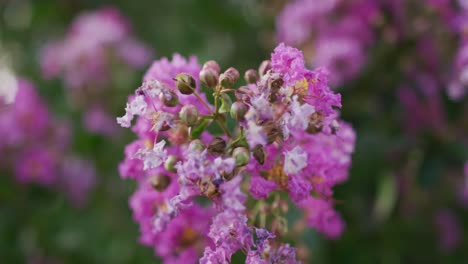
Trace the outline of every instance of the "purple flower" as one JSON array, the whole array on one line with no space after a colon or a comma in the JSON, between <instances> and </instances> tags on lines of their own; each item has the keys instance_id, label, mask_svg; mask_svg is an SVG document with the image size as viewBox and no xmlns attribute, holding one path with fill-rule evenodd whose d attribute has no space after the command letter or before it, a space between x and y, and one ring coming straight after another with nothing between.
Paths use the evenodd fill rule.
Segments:
<instances>
[{"instance_id":1,"label":"purple flower","mask_svg":"<svg viewBox=\"0 0 468 264\"><path fill-rule=\"evenodd\" d=\"M140 67L146 65L152 57L151 51L145 46L132 37L131 30L129 23L115 8L103 8L93 12L86 12L77 17L69 28L69 32L64 39L51 42L42 49L40 57L43 74L46 78L52 78L63 75L66 84L69 88L76 89L81 89L87 85L94 84L103 85L109 82L110 67L112 62L111 57L117 57L132 67Z\"/></svg>"},{"instance_id":2,"label":"purple flower","mask_svg":"<svg viewBox=\"0 0 468 264\"><path fill-rule=\"evenodd\" d=\"M145 170L158 167L164 162L167 157L167 152L164 148L166 141L162 140L156 144L151 148L146 148L140 149L133 155L143 161L143 170Z\"/></svg>"},{"instance_id":3,"label":"purple flower","mask_svg":"<svg viewBox=\"0 0 468 264\"><path fill-rule=\"evenodd\" d=\"M243 248L248 248L253 245L251 229L247 225L247 217L232 210L225 210L214 217L213 222L210 227L208 237L211 238L216 248L214 251L209 247L205 248L204 258L209 259L213 258L213 254L222 263L229 263L232 255L239 250ZM200 262L204 263L203 258ZM210 263L208 260L206 263Z\"/></svg>"},{"instance_id":4,"label":"purple flower","mask_svg":"<svg viewBox=\"0 0 468 264\"><path fill-rule=\"evenodd\" d=\"M300 146L296 146L295 148L290 151L285 152L284 171L285 173L290 174L296 174L300 172L301 170L307 166L307 154Z\"/></svg>"},{"instance_id":5,"label":"purple flower","mask_svg":"<svg viewBox=\"0 0 468 264\"><path fill-rule=\"evenodd\" d=\"M278 187L275 182L267 180L262 177L257 176L253 176L250 180L250 188L249 190L253 197L257 199L265 199L269 197L270 192L278 189Z\"/></svg>"},{"instance_id":6,"label":"purple flower","mask_svg":"<svg viewBox=\"0 0 468 264\"><path fill-rule=\"evenodd\" d=\"M57 179L57 170L56 172L57 159L50 150L39 148L34 149L27 149L24 153L20 154L16 162L15 171L16 176L18 181L22 183L29 183L33 182L48 186L54 184Z\"/></svg>"},{"instance_id":7,"label":"purple flower","mask_svg":"<svg viewBox=\"0 0 468 264\"><path fill-rule=\"evenodd\" d=\"M2 158L0 165L2 170L11 171L15 176L18 182L25 184L30 183L36 183L50 188L54 187L68 195L74 206L83 206L95 181L95 174L93 166L77 157L69 158L71 131L69 124L55 120L49 111L45 102L40 97L32 83L19 78L16 100L4 110L0 112L0 135L3 139L0 143L0 154Z\"/></svg>"},{"instance_id":8,"label":"purple flower","mask_svg":"<svg viewBox=\"0 0 468 264\"><path fill-rule=\"evenodd\" d=\"M93 164L89 161L83 160L77 157L73 157L63 161L61 175L61 182L63 186L65 193L75 206L79 207L83 207L86 203L89 197L90 192L96 184L96 172Z\"/></svg>"},{"instance_id":9,"label":"purple flower","mask_svg":"<svg viewBox=\"0 0 468 264\"><path fill-rule=\"evenodd\" d=\"M165 58L155 61L144 77L143 83L129 99L124 116L117 120L120 124L133 130L139 138L125 148L125 160L118 166L122 176L139 180L139 188L130 201L135 220L140 224L141 243L155 247L156 253L169 263L180 261L194 262L199 253L196 247L191 247L177 255L172 251L186 234L193 234L194 228L187 223L194 211L202 213L196 217L209 224L209 230L194 232L206 241L200 263L229 263L233 254L240 251L246 253L248 263L296 263L295 250L288 245L277 247L278 243L270 243L276 236L265 228L256 227L258 215L261 222L271 223L271 228L282 233L280 225L286 223L287 204L281 197L289 197L299 208L307 208L305 216L311 218L311 226L321 231L331 238L338 237L345 225L327 200L331 199L333 186L346 180L354 149L355 133L350 126L340 121L336 107L341 107L341 97L330 90L328 83L328 73L323 69L309 70L305 67L302 52L294 48L281 44L273 51L271 60L261 64L267 68L259 81L238 89L232 87L240 75L236 69L230 68L220 75L214 96L216 108L207 101L199 84L200 66L194 57L188 60L176 54L171 62ZM224 115L228 102L222 95L234 91L238 104L244 106L245 117L236 119L236 129L228 128ZM279 212L271 215L271 221L266 219L267 201L259 201L254 210L248 203L248 194L259 200L268 198L271 192L275 192L275 204L271 209ZM204 63L203 82L209 77L214 80L220 73L220 68L214 60ZM189 105L199 109L199 115L188 123L185 114L180 115L181 108ZM209 133L207 128L215 124L223 131L222 135ZM204 216L202 208L209 208L212 213ZM249 186L246 179L250 179L249 193L243 193ZM284 192L289 195L281 196L276 192ZM138 119L132 126L134 115Z\"/></svg>"},{"instance_id":10,"label":"purple flower","mask_svg":"<svg viewBox=\"0 0 468 264\"><path fill-rule=\"evenodd\" d=\"M367 0L351 1L335 0L318 3L312 0L296 0L290 2L283 10L277 21L277 36L279 40L291 45L311 48L313 56L306 56L312 65L325 67L332 72L332 85L340 85L347 81L354 79L362 70L368 57L363 52L374 42L373 29L373 23L377 18L380 11L375 1Z\"/></svg>"},{"instance_id":11,"label":"purple flower","mask_svg":"<svg viewBox=\"0 0 468 264\"><path fill-rule=\"evenodd\" d=\"M289 244L285 244L280 246L278 250L270 257L270 262L268 263L281 263L292 264L296 264L300 263L300 262L296 260L296 249L292 247Z\"/></svg>"},{"instance_id":12,"label":"purple flower","mask_svg":"<svg viewBox=\"0 0 468 264\"><path fill-rule=\"evenodd\" d=\"M116 131L109 118L113 101L115 83L122 83L122 80L132 80L132 70L138 69L148 64L153 56L151 50L133 36L130 24L116 8L107 7L89 12L85 12L76 17L70 26L66 35L61 39L51 41L40 50L40 61L43 78L49 79L61 77L67 89L67 94L74 105L86 110L83 119L84 127L90 132L112 137ZM132 117L137 114L131 111L118 121L122 126L129 127ZM113 74L113 70L119 72L119 74Z\"/></svg>"},{"instance_id":13,"label":"purple flower","mask_svg":"<svg viewBox=\"0 0 468 264\"><path fill-rule=\"evenodd\" d=\"M84 118L84 125L87 130L88 131L108 136L115 136L118 127L115 123L115 119L106 112L106 111L99 107L95 107L90 109L85 113Z\"/></svg>"},{"instance_id":14,"label":"purple flower","mask_svg":"<svg viewBox=\"0 0 468 264\"><path fill-rule=\"evenodd\" d=\"M448 252L455 250L459 245L462 239L461 234L461 229L460 224L454 213L448 209L440 209L436 214L434 219L440 241L439 242L441 250Z\"/></svg>"},{"instance_id":15,"label":"purple flower","mask_svg":"<svg viewBox=\"0 0 468 264\"><path fill-rule=\"evenodd\" d=\"M127 103L126 112L126 113L123 117L117 118L117 122L123 127L130 127L134 116L137 115L145 115L147 107L147 104L144 98L144 96L140 95L134 98L130 103Z\"/></svg>"},{"instance_id":16,"label":"purple flower","mask_svg":"<svg viewBox=\"0 0 468 264\"><path fill-rule=\"evenodd\" d=\"M316 228L320 232L327 236L330 239L336 239L342 234L345 225L341 217L332 207L331 203L327 201L314 198L310 197L310 198L302 202L300 206L305 211L307 224L311 227Z\"/></svg>"},{"instance_id":17,"label":"purple flower","mask_svg":"<svg viewBox=\"0 0 468 264\"><path fill-rule=\"evenodd\" d=\"M125 160L119 164L119 172L122 178L136 178L142 175L143 171L143 162L139 159L134 158L136 153L144 146L143 142L139 140L132 142L125 147Z\"/></svg>"},{"instance_id":18,"label":"purple flower","mask_svg":"<svg viewBox=\"0 0 468 264\"><path fill-rule=\"evenodd\" d=\"M293 176L289 178L288 185L288 189L291 200L297 203L306 199L310 196L310 193L312 189L312 185L303 177L298 175L297 176Z\"/></svg>"}]
</instances>

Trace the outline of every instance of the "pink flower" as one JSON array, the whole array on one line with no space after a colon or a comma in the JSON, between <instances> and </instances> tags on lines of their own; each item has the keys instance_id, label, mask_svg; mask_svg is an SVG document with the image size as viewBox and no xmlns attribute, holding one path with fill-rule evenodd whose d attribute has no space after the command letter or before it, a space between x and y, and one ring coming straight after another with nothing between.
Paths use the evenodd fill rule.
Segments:
<instances>
[{"instance_id":1,"label":"pink flower","mask_svg":"<svg viewBox=\"0 0 468 264\"><path fill-rule=\"evenodd\" d=\"M56 170L57 160L56 158L49 150L45 149L38 148L36 149L30 149L21 154L16 162L16 166L15 173L19 182L24 183L29 183L33 182L48 186L56 182L58 174Z\"/></svg>"},{"instance_id":2,"label":"pink flower","mask_svg":"<svg viewBox=\"0 0 468 264\"><path fill-rule=\"evenodd\" d=\"M345 225L341 217L332 207L331 203L323 200L317 199L310 197L310 198L302 202L300 206L305 211L307 224L311 227L315 228L319 231L331 239L336 239L340 236L344 229Z\"/></svg>"},{"instance_id":3,"label":"pink flower","mask_svg":"<svg viewBox=\"0 0 468 264\"><path fill-rule=\"evenodd\" d=\"M238 89L232 89L240 74L233 67L220 74L220 68L213 60L208 62L202 67L215 79L220 75L214 96L214 106L207 102L199 83L200 66L194 57L187 60L176 54L171 62L165 58L155 61L144 77L143 83L129 99L124 116L117 120L121 125L132 129L139 138L125 148L125 159L119 167L122 176L137 179L139 188L130 201L135 221L139 222L141 234L140 243L155 247L156 253L168 262L185 261L192 262L201 256L199 263L230 263L232 255L241 250L247 253L247 263L296 263L295 249L286 244L268 243L276 237L265 229L255 227L257 214L266 217L262 204L268 201L259 201L255 211L247 203L249 194L256 199L267 199L271 191L275 193L275 210L286 211L282 197L288 197L299 207L304 209L306 218L310 218L311 225L331 238L337 238L344 228L344 224L330 202L333 186L346 180L354 149L355 133L350 126L340 121L336 107L341 107L341 97L330 90L328 83L328 74L324 69L309 70L305 67L302 52L281 43L272 54L271 62L265 61L261 66L267 68L259 81ZM204 252L198 251L196 246L174 255L173 248L177 246L187 227L200 219L187 220L192 214L209 224L209 229L196 231L204 245ZM244 118L233 115L235 130L226 124L226 106L230 102L221 95L234 91L238 106L242 104ZM189 123L185 110L187 105L198 110ZM215 124L223 134L211 134L207 128ZM285 216L273 215L272 223L284 222ZM250 180L250 192L246 193L247 180ZM131 121L136 115L138 119L133 126ZM202 80L206 82L207 75L204 71ZM284 192L288 195L280 196L276 192ZM210 212L203 215L205 209Z\"/></svg>"}]
</instances>

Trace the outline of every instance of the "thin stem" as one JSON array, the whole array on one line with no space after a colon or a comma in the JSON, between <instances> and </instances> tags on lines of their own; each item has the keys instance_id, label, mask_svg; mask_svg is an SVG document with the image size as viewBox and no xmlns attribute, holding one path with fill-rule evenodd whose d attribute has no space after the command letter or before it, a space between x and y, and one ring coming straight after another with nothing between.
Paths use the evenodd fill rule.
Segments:
<instances>
[{"instance_id":1,"label":"thin stem","mask_svg":"<svg viewBox=\"0 0 468 264\"><path fill-rule=\"evenodd\" d=\"M219 111L218 106L219 93L218 91L220 90L217 90L214 94L214 101L215 111L216 115L217 115Z\"/></svg>"},{"instance_id":2,"label":"thin stem","mask_svg":"<svg viewBox=\"0 0 468 264\"><path fill-rule=\"evenodd\" d=\"M228 129L224 123L225 122L223 122L216 117L215 118L215 119L218 123L225 133L229 138L233 138L232 137Z\"/></svg>"},{"instance_id":3,"label":"thin stem","mask_svg":"<svg viewBox=\"0 0 468 264\"><path fill-rule=\"evenodd\" d=\"M201 97L195 90L193 93L197 98L209 111L213 116L214 113L210 107Z\"/></svg>"},{"instance_id":4,"label":"thin stem","mask_svg":"<svg viewBox=\"0 0 468 264\"><path fill-rule=\"evenodd\" d=\"M243 139L244 139L244 137L241 129L241 133L239 137L230 143L227 147L227 149L233 148L231 147L234 145Z\"/></svg>"},{"instance_id":5,"label":"thin stem","mask_svg":"<svg viewBox=\"0 0 468 264\"><path fill-rule=\"evenodd\" d=\"M214 120L216 120L226 135L230 138L231 138L231 135L225 124L218 118L217 99L215 95L215 105L216 113L214 112L213 111L210 106L206 103L196 91L193 92L193 93L197 98L209 111L213 117Z\"/></svg>"},{"instance_id":6,"label":"thin stem","mask_svg":"<svg viewBox=\"0 0 468 264\"><path fill-rule=\"evenodd\" d=\"M237 90L235 89L225 89L221 90L221 93L235 92Z\"/></svg>"}]
</instances>

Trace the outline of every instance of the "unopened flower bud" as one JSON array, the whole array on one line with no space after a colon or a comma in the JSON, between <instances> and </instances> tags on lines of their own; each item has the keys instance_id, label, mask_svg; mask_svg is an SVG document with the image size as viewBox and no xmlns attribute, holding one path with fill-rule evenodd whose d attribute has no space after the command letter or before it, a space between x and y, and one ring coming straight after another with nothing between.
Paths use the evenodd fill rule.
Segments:
<instances>
[{"instance_id":1,"label":"unopened flower bud","mask_svg":"<svg viewBox=\"0 0 468 264\"><path fill-rule=\"evenodd\" d=\"M149 177L149 179L148 180L154 189L160 192L161 192L167 189L171 182L171 178L169 176L165 175L156 175Z\"/></svg>"},{"instance_id":2,"label":"unopened flower bud","mask_svg":"<svg viewBox=\"0 0 468 264\"><path fill-rule=\"evenodd\" d=\"M253 155L256 160L262 165L264 164L266 156L266 153L264 147L262 145L258 144L253 149Z\"/></svg>"},{"instance_id":3,"label":"unopened flower bud","mask_svg":"<svg viewBox=\"0 0 468 264\"><path fill-rule=\"evenodd\" d=\"M179 160L176 156L172 155L169 155L164 164L165 169L170 172L177 172L176 168L174 167L175 165Z\"/></svg>"},{"instance_id":4,"label":"unopened flower bud","mask_svg":"<svg viewBox=\"0 0 468 264\"><path fill-rule=\"evenodd\" d=\"M268 60L266 60L262 62L259 67L259 72L258 70L260 77L261 77L265 75L271 68L271 62Z\"/></svg>"},{"instance_id":5,"label":"unopened flower bud","mask_svg":"<svg viewBox=\"0 0 468 264\"><path fill-rule=\"evenodd\" d=\"M226 143L222 138L218 137L215 137L208 146L208 152L210 152L212 154L222 154L224 151L226 147Z\"/></svg>"},{"instance_id":6,"label":"unopened flower bud","mask_svg":"<svg viewBox=\"0 0 468 264\"><path fill-rule=\"evenodd\" d=\"M160 93L159 98L160 100L165 106L172 107L176 106L178 103L178 98L177 94L173 91L168 91L164 93Z\"/></svg>"},{"instance_id":7,"label":"unopened flower bud","mask_svg":"<svg viewBox=\"0 0 468 264\"><path fill-rule=\"evenodd\" d=\"M258 81L259 77L257 71L253 69L250 69L246 71L244 77L245 81L250 84L254 84Z\"/></svg>"},{"instance_id":8,"label":"unopened flower bud","mask_svg":"<svg viewBox=\"0 0 468 264\"><path fill-rule=\"evenodd\" d=\"M189 138L188 128L183 121L178 120L177 122L177 126L175 128L171 128L168 134L168 138L171 143L176 144L184 144Z\"/></svg>"},{"instance_id":9,"label":"unopened flower bud","mask_svg":"<svg viewBox=\"0 0 468 264\"><path fill-rule=\"evenodd\" d=\"M249 109L247 105L241 102L237 101L232 104L230 111L231 116L234 120L239 121L244 120L245 115Z\"/></svg>"},{"instance_id":10,"label":"unopened flower bud","mask_svg":"<svg viewBox=\"0 0 468 264\"><path fill-rule=\"evenodd\" d=\"M231 67L227 69L224 73L229 75L233 77L235 80L236 81L238 80L240 76L239 72L236 68L232 67Z\"/></svg>"},{"instance_id":11,"label":"unopened flower bud","mask_svg":"<svg viewBox=\"0 0 468 264\"><path fill-rule=\"evenodd\" d=\"M189 150L192 151L196 151L201 152L205 150L206 146L200 139L195 139L191 141L189 145Z\"/></svg>"},{"instance_id":12,"label":"unopened flower bud","mask_svg":"<svg viewBox=\"0 0 468 264\"><path fill-rule=\"evenodd\" d=\"M238 70L232 67L228 69L222 74L221 75L219 81L222 86L226 88L230 88L231 87L236 83L239 78L239 74Z\"/></svg>"},{"instance_id":13,"label":"unopened flower bud","mask_svg":"<svg viewBox=\"0 0 468 264\"><path fill-rule=\"evenodd\" d=\"M196 88L196 83L194 78L188 74L186 73L181 73L177 75L175 79L176 81L176 85L179 91L183 94L192 94Z\"/></svg>"},{"instance_id":14,"label":"unopened flower bud","mask_svg":"<svg viewBox=\"0 0 468 264\"><path fill-rule=\"evenodd\" d=\"M199 78L200 76L200 81L204 83L206 86L210 87L214 87L218 83L219 73L214 70L210 68L205 68L201 70L200 73Z\"/></svg>"},{"instance_id":15,"label":"unopened flower bud","mask_svg":"<svg viewBox=\"0 0 468 264\"><path fill-rule=\"evenodd\" d=\"M235 90L235 93L234 93L237 100L250 104L250 99L253 95L254 94L252 90L247 86L242 86Z\"/></svg>"},{"instance_id":16,"label":"unopened flower bud","mask_svg":"<svg viewBox=\"0 0 468 264\"><path fill-rule=\"evenodd\" d=\"M193 126L197 124L198 123L199 113L198 109L193 105L186 105L184 106L183 106L179 114L180 119L188 126Z\"/></svg>"},{"instance_id":17,"label":"unopened flower bud","mask_svg":"<svg viewBox=\"0 0 468 264\"><path fill-rule=\"evenodd\" d=\"M210 69L217 73L218 75L220 71L220 67L219 65L216 61L212 60L205 62L202 68L203 69Z\"/></svg>"},{"instance_id":18,"label":"unopened flower bud","mask_svg":"<svg viewBox=\"0 0 468 264\"><path fill-rule=\"evenodd\" d=\"M250 154L247 148L243 147L238 147L233 150L232 156L235 160L235 163L237 167L245 166L249 161L250 159Z\"/></svg>"}]
</instances>

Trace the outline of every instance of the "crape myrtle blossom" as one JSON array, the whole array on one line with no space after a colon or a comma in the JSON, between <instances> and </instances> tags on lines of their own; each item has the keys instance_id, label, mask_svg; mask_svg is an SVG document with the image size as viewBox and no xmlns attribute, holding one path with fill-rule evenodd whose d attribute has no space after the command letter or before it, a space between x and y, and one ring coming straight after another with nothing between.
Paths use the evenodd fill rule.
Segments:
<instances>
[{"instance_id":1,"label":"crape myrtle blossom","mask_svg":"<svg viewBox=\"0 0 468 264\"><path fill-rule=\"evenodd\" d=\"M44 78L49 79L59 77L63 79L68 95L79 109L85 109L83 120L85 128L90 132L110 136L114 135L118 130L113 118L111 100L108 99L109 94L115 94L119 80L115 80L111 71L119 71L119 75L124 75L127 79L131 77L131 71L141 68L149 63L152 56L152 51L133 36L130 24L124 16L116 9L109 7L90 12L85 12L77 17L72 23L63 39L52 41L42 48L40 55L41 68Z\"/></svg>"},{"instance_id":2,"label":"crape myrtle blossom","mask_svg":"<svg viewBox=\"0 0 468 264\"><path fill-rule=\"evenodd\" d=\"M277 39L286 43L303 47L308 51L307 59L310 64L324 66L332 73L332 83L334 87L343 85L364 73L365 65L372 62L368 56L368 50L388 45L392 45L401 49L408 49L408 42L413 42L410 53L400 52L403 56L400 61L410 64L414 67L428 70L434 79L441 80L442 87L453 101L461 101L468 92L468 79L467 60L468 56L467 39L468 12L466 1L462 0L456 1L442 0L406 1L384 0L380 1L366 0L355 0L351 1L339 0L327 1L318 3L312 0L291 0L284 6L277 19ZM448 40L457 43L458 48L448 44ZM412 81L408 81L401 86L407 86Z\"/></svg>"},{"instance_id":3,"label":"crape myrtle blossom","mask_svg":"<svg viewBox=\"0 0 468 264\"><path fill-rule=\"evenodd\" d=\"M70 128L68 124L56 120L49 111L45 102L41 99L32 83L23 79L18 79L18 88L15 99L7 108L0 112L0 136L2 140L0 144L0 154L2 158L0 162L0 170L10 172L14 175L17 181L22 184L37 184L50 188L54 188L65 193L73 204L80 207L85 205L89 193L95 185L95 178L94 165L70 153Z\"/></svg>"},{"instance_id":4,"label":"crape myrtle blossom","mask_svg":"<svg viewBox=\"0 0 468 264\"><path fill-rule=\"evenodd\" d=\"M312 0L293 0L288 3L281 12L277 20L277 36L278 40L310 50L312 55L307 57L309 63L326 67L333 73L331 81L333 86L340 85L347 81L354 79L361 71L366 64L367 59L366 50L375 40L373 26L379 18L379 11L377 1L367 0L357 0L353 1L337 0L319 2Z\"/></svg>"},{"instance_id":5,"label":"crape myrtle blossom","mask_svg":"<svg viewBox=\"0 0 468 264\"><path fill-rule=\"evenodd\" d=\"M215 61L208 61L201 67L194 56L188 59L174 54L172 61L165 58L155 61L144 77L142 84L128 100L124 115L116 120L121 126L130 128L139 137L125 148L125 158L119 166L121 177L138 181L138 188L129 201L136 220L140 226L140 243L155 248L155 253L167 263L183 260L188 263L230 263L232 256L239 252L246 254L246 263L298 263L294 247L280 242L279 237L287 237L287 221L285 215L288 210L287 196L303 211L309 225L333 239L338 238L344 229L344 222L334 208L332 187L346 180L354 149L355 133L349 125L340 120L337 108L341 108L341 97L328 88L328 71L322 68L310 70L305 67L302 52L281 43L273 52L270 60L262 62L258 71L248 70L245 74L246 86L236 87L240 74L232 67L223 72ZM213 91L213 100L209 101L202 91L202 84ZM276 201L270 206L265 207L270 196ZM210 131L217 127L223 134L215 134ZM235 124L234 128L227 125L228 121Z\"/></svg>"},{"instance_id":6,"label":"crape myrtle blossom","mask_svg":"<svg viewBox=\"0 0 468 264\"><path fill-rule=\"evenodd\" d=\"M87 12L83 13L75 19L69 28L67 35L61 40L52 42L43 48L41 55L41 65L44 76L50 78L63 76L68 89L83 89L84 86L91 85L95 83L104 84L109 81L108 77L112 60L117 60L132 67L140 68L146 65L151 56L151 51L141 43L134 39L130 25L126 18L117 10L111 7L107 7L91 12ZM104 88L100 85L94 88Z\"/></svg>"}]
</instances>

